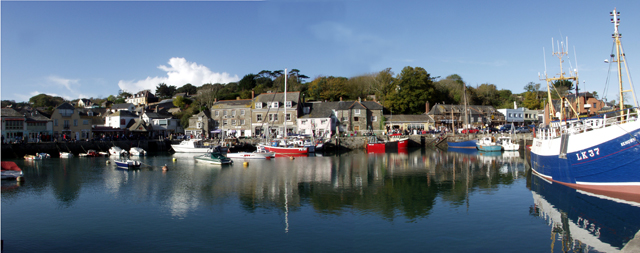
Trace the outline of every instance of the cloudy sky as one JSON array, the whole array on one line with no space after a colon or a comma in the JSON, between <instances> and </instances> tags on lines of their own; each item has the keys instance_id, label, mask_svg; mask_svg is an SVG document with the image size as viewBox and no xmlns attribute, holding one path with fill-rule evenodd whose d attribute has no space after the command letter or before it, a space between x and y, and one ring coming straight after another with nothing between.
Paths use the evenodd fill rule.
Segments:
<instances>
[{"instance_id":1,"label":"cloudy sky","mask_svg":"<svg viewBox=\"0 0 640 253\"><path fill-rule=\"evenodd\" d=\"M423 67L433 76L459 75L471 86L489 83L519 94L528 82L540 82L537 74L545 71L545 50L547 71L550 76L559 73L558 60L551 55L552 38L569 42L570 63L565 63L565 70L578 68L581 84L586 90L609 94L608 99L616 99L614 80L608 79L609 65L603 62L611 54L613 26L610 22L609 12L616 8L622 13L620 30L623 35L623 44L632 75L635 66L640 66L640 12L640 1L355 1L322 0L318 1L261 1L129 2L125 1L17 2L1 1L1 100L27 101L32 96L42 93L73 99L116 95L120 89L132 93L145 89L154 91L159 82L180 87L188 82L197 86L207 83L226 83L240 80L245 75L263 70L299 69L300 73L311 77L326 76L351 77L390 68L397 74L406 66Z\"/></svg>"}]
</instances>

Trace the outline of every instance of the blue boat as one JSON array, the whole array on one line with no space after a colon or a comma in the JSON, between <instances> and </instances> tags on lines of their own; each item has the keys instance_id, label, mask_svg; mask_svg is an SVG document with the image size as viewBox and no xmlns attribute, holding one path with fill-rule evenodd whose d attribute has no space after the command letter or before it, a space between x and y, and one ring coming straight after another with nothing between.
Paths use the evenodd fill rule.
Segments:
<instances>
[{"instance_id":1,"label":"blue boat","mask_svg":"<svg viewBox=\"0 0 640 253\"><path fill-rule=\"evenodd\" d=\"M580 190L597 194L604 193L611 194L620 199L637 199L640 195L640 124L637 101L634 107L610 113L587 118L577 118L574 112L572 115L561 114L561 118L551 122L542 128L536 129L531 149L531 164L533 172L551 181L560 183ZM619 68L623 62L626 66L627 60L622 51L618 29L618 14L615 10L612 14L614 17L615 31L613 35L617 53L612 56L611 62L617 62ZM557 80L565 80L578 82L577 73L571 72L569 76L562 76L554 78L546 78L547 83ZM555 106L549 106L549 113L548 117L558 115L557 108L564 104L574 105L564 98ZM621 71L618 71L620 94L624 92L633 92L633 89L623 90ZM625 108L624 95L620 99L619 108ZM572 112L578 111L572 108Z\"/></svg>"},{"instance_id":2,"label":"blue boat","mask_svg":"<svg viewBox=\"0 0 640 253\"><path fill-rule=\"evenodd\" d=\"M461 148L476 149L476 142L478 142L474 139L475 140L470 140L452 141L447 141L448 147L451 148Z\"/></svg>"},{"instance_id":3,"label":"blue boat","mask_svg":"<svg viewBox=\"0 0 640 253\"><path fill-rule=\"evenodd\" d=\"M478 141L476 145L478 150L483 151L487 151L491 152L496 151L501 151L502 147L500 144L496 143L495 138L491 136L487 136L489 137L484 137Z\"/></svg>"},{"instance_id":4,"label":"blue boat","mask_svg":"<svg viewBox=\"0 0 640 253\"><path fill-rule=\"evenodd\" d=\"M125 169L131 168L135 168L140 167L141 163L140 161L132 160L115 160L116 165L121 168L127 168Z\"/></svg>"}]
</instances>

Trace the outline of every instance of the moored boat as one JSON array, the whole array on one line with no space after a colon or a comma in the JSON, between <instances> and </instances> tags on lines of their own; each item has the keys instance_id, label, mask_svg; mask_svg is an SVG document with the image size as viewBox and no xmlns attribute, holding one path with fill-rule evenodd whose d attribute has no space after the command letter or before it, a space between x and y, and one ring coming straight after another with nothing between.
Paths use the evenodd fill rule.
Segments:
<instances>
[{"instance_id":1,"label":"moored boat","mask_svg":"<svg viewBox=\"0 0 640 253\"><path fill-rule=\"evenodd\" d=\"M15 162L7 161L4 161L0 162L1 167L0 176L1 174L1 179L15 179L18 177L22 176L23 174L22 170L19 168Z\"/></svg>"},{"instance_id":2,"label":"moored boat","mask_svg":"<svg viewBox=\"0 0 640 253\"><path fill-rule=\"evenodd\" d=\"M141 163L140 161L132 160L129 159L125 160L116 160L114 161L118 167L123 168L135 168L140 167Z\"/></svg>"},{"instance_id":3,"label":"moored boat","mask_svg":"<svg viewBox=\"0 0 640 253\"><path fill-rule=\"evenodd\" d=\"M455 140L447 141L448 147L451 148L460 148L473 149L477 149L477 140L473 139L474 140Z\"/></svg>"},{"instance_id":4,"label":"moored boat","mask_svg":"<svg viewBox=\"0 0 640 253\"><path fill-rule=\"evenodd\" d=\"M286 145L284 140L272 140L270 146L264 146L264 149L269 152L273 152L277 154L307 154L308 152L308 148L303 146L287 145Z\"/></svg>"},{"instance_id":5,"label":"moored boat","mask_svg":"<svg viewBox=\"0 0 640 253\"><path fill-rule=\"evenodd\" d=\"M386 144L385 142L380 140L376 137L374 136L372 136L368 138L367 145L367 149L366 149L368 153L384 153L386 150Z\"/></svg>"},{"instance_id":6,"label":"moored boat","mask_svg":"<svg viewBox=\"0 0 640 253\"><path fill-rule=\"evenodd\" d=\"M232 164L233 162L230 158L226 157L220 152L207 152L207 153L197 156L194 157L196 161L201 162L212 164L219 164L217 165L226 164Z\"/></svg>"},{"instance_id":7,"label":"moored boat","mask_svg":"<svg viewBox=\"0 0 640 253\"><path fill-rule=\"evenodd\" d=\"M109 154L113 156L124 156L128 155L128 153L127 151L122 149L122 148L115 146L111 146L113 147L109 148Z\"/></svg>"},{"instance_id":8,"label":"moored boat","mask_svg":"<svg viewBox=\"0 0 640 253\"><path fill-rule=\"evenodd\" d=\"M129 153L133 156L145 156L147 153L144 149L137 147L131 147Z\"/></svg>"},{"instance_id":9,"label":"moored boat","mask_svg":"<svg viewBox=\"0 0 640 253\"><path fill-rule=\"evenodd\" d=\"M208 152L211 147L207 146L204 145L202 140L200 139L191 139L187 140L183 140L180 144L172 144L171 146L174 151L178 153L204 153Z\"/></svg>"},{"instance_id":10,"label":"moored boat","mask_svg":"<svg viewBox=\"0 0 640 253\"><path fill-rule=\"evenodd\" d=\"M50 158L50 155L46 153L36 153L36 155L25 155L24 158L26 160L40 160Z\"/></svg>"},{"instance_id":11,"label":"moored boat","mask_svg":"<svg viewBox=\"0 0 640 253\"><path fill-rule=\"evenodd\" d=\"M512 138L508 136L499 136L497 142L502 148L502 150L507 151L518 151L520 146L517 143L513 142Z\"/></svg>"},{"instance_id":12,"label":"moored boat","mask_svg":"<svg viewBox=\"0 0 640 253\"><path fill-rule=\"evenodd\" d=\"M391 145L391 147L395 147L399 149L406 149L408 146L408 137L401 134L390 134L389 137L388 143L392 144Z\"/></svg>"},{"instance_id":13,"label":"moored boat","mask_svg":"<svg viewBox=\"0 0 640 253\"><path fill-rule=\"evenodd\" d=\"M69 152L60 152L59 154L60 158L72 158L73 156L73 154Z\"/></svg>"},{"instance_id":14,"label":"moored boat","mask_svg":"<svg viewBox=\"0 0 640 253\"><path fill-rule=\"evenodd\" d=\"M625 199L640 195L640 141L640 122L638 118L638 106L637 101L633 108L625 108L624 99L624 92L632 92L632 97L637 97L633 93L633 88L624 91L622 81L622 63L626 65L627 61L620 42L620 35L618 31L618 14L614 8L612 21L615 25L614 38L616 54L612 54L611 62L617 63L619 87L619 102L618 111L603 114L585 118L576 117L572 102L562 98L559 103L571 106L571 111L557 110L551 105L547 117L552 120L545 127L536 129L531 149L531 164L533 172L548 180L569 186L579 190ZM548 88L550 82L558 80L578 82L577 73L570 71L570 75L551 78L545 76ZM562 58L567 52L555 53L562 63ZM552 118L559 114L559 119Z\"/></svg>"},{"instance_id":15,"label":"moored boat","mask_svg":"<svg viewBox=\"0 0 640 253\"><path fill-rule=\"evenodd\" d=\"M269 159L273 157L275 157L275 153L271 152L234 152L230 153L225 154L228 158L235 159Z\"/></svg>"},{"instance_id":16,"label":"moored boat","mask_svg":"<svg viewBox=\"0 0 640 253\"><path fill-rule=\"evenodd\" d=\"M495 137L489 136L480 139L477 143L477 149L481 151L487 151L491 152L496 151L500 151L502 150L502 146L496 143Z\"/></svg>"}]
</instances>

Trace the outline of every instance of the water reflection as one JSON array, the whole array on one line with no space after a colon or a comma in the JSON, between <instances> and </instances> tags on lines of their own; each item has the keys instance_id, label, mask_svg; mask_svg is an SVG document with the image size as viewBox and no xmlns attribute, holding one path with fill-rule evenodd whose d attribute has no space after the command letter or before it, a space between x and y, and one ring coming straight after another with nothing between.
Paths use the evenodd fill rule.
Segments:
<instances>
[{"instance_id":1,"label":"water reflection","mask_svg":"<svg viewBox=\"0 0 640 253\"><path fill-rule=\"evenodd\" d=\"M530 182L534 203L530 210L531 215L544 219L551 228L551 250L560 250L564 252L617 252L629 245L640 229L640 203L617 200L605 196L591 194L548 181L533 174ZM637 251L639 248L625 250L629 252ZM639 243L636 238L636 247Z\"/></svg>"},{"instance_id":2,"label":"water reflection","mask_svg":"<svg viewBox=\"0 0 640 253\"><path fill-rule=\"evenodd\" d=\"M284 213L295 212L304 204L310 204L318 213L338 215L352 211L376 214L391 221L400 215L412 221L429 215L438 198L453 206L469 206L469 195L476 191L495 191L498 185L509 185L524 174L524 162L518 153L470 153L436 150L417 149L394 153L370 154L354 152L332 156L300 157L294 159L280 158L269 160L252 160L247 168L240 163L230 166L218 166L194 162L193 155L181 154L134 158L143 161L143 166L137 170L119 170L112 164L107 164L108 158L89 158L53 159L31 163L27 161L20 161L29 183L17 190L17 194L2 191L3 198L10 198L23 192L30 194L42 194L50 190L61 208L72 207L81 194L96 194L86 189L96 189L119 201L159 203L172 217L183 218L202 207L209 207L232 201L239 201L241 209L251 214L261 209L274 210ZM164 174L160 168L166 163L171 169Z\"/></svg>"}]
</instances>

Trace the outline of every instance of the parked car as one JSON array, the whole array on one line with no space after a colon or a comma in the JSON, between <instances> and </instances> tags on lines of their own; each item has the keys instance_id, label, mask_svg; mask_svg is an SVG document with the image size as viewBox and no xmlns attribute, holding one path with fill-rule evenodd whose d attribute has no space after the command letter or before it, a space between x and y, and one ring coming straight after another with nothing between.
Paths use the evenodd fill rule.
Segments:
<instances>
[{"instance_id":1,"label":"parked car","mask_svg":"<svg viewBox=\"0 0 640 253\"><path fill-rule=\"evenodd\" d=\"M465 134L469 133L472 134L477 133L480 131L477 129L464 129L460 132L463 134Z\"/></svg>"},{"instance_id":2,"label":"parked car","mask_svg":"<svg viewBox=\"0 0 640 253\"><path fill-rule=\"evenodd\" d=\"M515 132L518 133L530 133L531 131L530 132L529 128L525 127L518 127Z\"/></svg>"},{"instance_id":3,"label":"parked car","mask_svg":"<svg viewBox=\"0 0 640 253\"><path fill-rule=\"evenodd\" d=\"M487 127L489 128L485 128L481 130L481 133L487 134L488 133L496 133L500 130L494 127Z\"/></svg>"},{"instance_id":4,"label":"parked car","mask_svg":"<svg viewBox=\"0 0 640 253\"><path fill-rule=\"evenodd\" d=\"M508 132L511 130L511 125L504 125L500 127L499 130L501 133Z\"/></svg>"}]
</instances>

